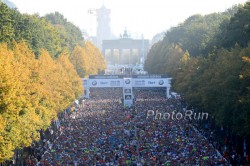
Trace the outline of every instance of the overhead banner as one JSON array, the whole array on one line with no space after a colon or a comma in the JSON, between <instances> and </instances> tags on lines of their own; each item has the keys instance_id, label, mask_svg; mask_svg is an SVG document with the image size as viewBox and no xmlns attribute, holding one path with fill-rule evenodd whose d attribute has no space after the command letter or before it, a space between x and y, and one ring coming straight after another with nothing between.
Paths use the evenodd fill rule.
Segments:
<instances>
[{"instance_id":1,"label":"overhead banner","mask_svg":"<svg viewBox=\"0 0 250 166\"><path fill-rule=\"evenodd\" d=\"M83 79L83 86L86 87L171 87L170 82L171 84L171 78L170 78L165 75L133 75L129 77L125 77L124 75L93 75L89 76L89 79Z\"/></svg>"},{"instance_id":2,"label":"overhead banner","mask_svg":"<svg viewBox=\"0 0 250 166\"><path fill-rule=\"evenodd\" d=\"M166 75L162 75L156 74L149 75L149 74L147 75L89 75L89 79L114 79L129 78L140 78L144 79L149 78L170 78Z\"/></svg>"},{"instance_id":3,"label":"overhead banner","mask_svg":"<svg viewBox=\"0 0 250 166\"><path fill-rule=\"evenodd\" d=\"M132 81L132 86L135 87L164 87L169 86L168 79L166 78L152 78L144 79L134 78Z\"/></svg>"},{"instance_id":4,"label":"overhead banner","mask_svg":"<svg viewBox=\"0 0 250 166\"><path fill-rule=\"evenodd\" d=\"M170 78L166 75L160 75L155 74L151 75L132 75L133 80L135 78L140 78L144 79L149 78Z\"/></svg>"},{"instance_id":5,"label":"overhead banner","mask_svg":"<svg viewBox=\"0 0 250 166\"><path fill-rule=\"evenodd\" d=\"M123 79L89 79L89 87L123 87Z\"/></svg>"},{"instance_id":6,"label":"overhead banner","mask_svg":"<svg viewBox=\"0 0 250 166\"><path fill-rule=\"evenodd\" d=\"M91 75L90 74L89 79L120 79L124 78L124 75Z\"/></svg>"},{"instance_id":7,"label":"overhead banner","mask_svg":"<svg viewBox=\"0 0 250 166\"><path fill-rule=\"evenodd\" d=\"M91 87L165 87L170 86L169 81L169 79L165 78L152 78L144 79L132 78L134 79L129 78L126 78L122 79L94 79L84 80L83 85L84 83L84 87L88 86Z\"/></svg>"}]
</instances>

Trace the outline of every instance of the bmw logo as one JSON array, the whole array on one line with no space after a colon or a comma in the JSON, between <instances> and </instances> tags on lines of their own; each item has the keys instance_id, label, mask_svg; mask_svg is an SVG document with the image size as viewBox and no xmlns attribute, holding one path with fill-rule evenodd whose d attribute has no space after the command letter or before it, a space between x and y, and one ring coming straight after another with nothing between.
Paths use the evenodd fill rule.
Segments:
<instances>
[{"instance_id":1,"label":"bmw logo","mask_svg":"<svg viewBox=\"0 0 250 166\"><path fill-rule=\"evenodd\" d=\"M159 82L159 85L163 85L164 83L163 79L162 81L161 79Z\"/></svg>"},{"instance_id":2,"label":"bmw logo","mask_svg":"<svg viewBox=\"0 0 250 166\"><path fill-rule=\"evenodd\" d=\"M97 85L97 81L93 81L92 84L93 86Z\"/></svg>"},{"instance_id":3,"label":"bmw logo","mask_svg":"<svg viewBox=\"0 0 250 166\"><path fill-rule=\"evenodd\" d=\"M130 84L130 79L126 79L125 82L126 84Z\"/></svg>"}]
</instances>

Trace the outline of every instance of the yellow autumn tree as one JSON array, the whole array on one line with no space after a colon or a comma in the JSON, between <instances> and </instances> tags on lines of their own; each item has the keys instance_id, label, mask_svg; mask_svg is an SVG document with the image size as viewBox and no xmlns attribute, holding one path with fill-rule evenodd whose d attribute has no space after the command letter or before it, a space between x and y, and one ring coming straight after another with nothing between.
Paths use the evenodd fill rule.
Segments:
<instances>
[{"instance_id":1,"label":"yellow autumn tree","mask_svg":"<svg viewBox=\"0 0 250 166\"><path fill-rule=\"evenodd\" d=\"M87 73L89 66L88 62L87 57L84 50L81 46L79 46L79 45L75 47L71 54L69 58L71 63L72 63L79 76L83 78L84 77L88 74Z\"/></svg>"},{"instance_id":2,"label":"yellow autumn tree","mask_svg":"<svg viewBox=\"0 0 250 166\"><path fill-rule=\"evenodd\" d=\"M43 120L42 122L41 115L37 111L37 107L39 99L37 96L37 91L39 91L38 86L38 80L37 61L34 54L23 41L20 43L14 43L14 49L13 47L15 65L14 68L18 75L16 77L19 83L19 89L16 100L19 101L19 113L17 125L17 128L20 129L20 134L19 132L20 140L19 146L21 148L25 146L29 146L33 140L37 140L39 138L39 134L38 130L40 130L43 125Z\"/></svg>"},{"instance_id":3,"label":"yellow autumn tree","mask_svg":"<svg viewBox=\"0 0 250 166\"><path fill-rule=\"evenodd\" d=\"M17 81L16 81L14 76L12 75L14 74L12 65L13 57L13 52L8 50L6 44L1 44L0 47L0 107L1 119L0 119L2 123L0 124L1 128L0 133L0 162L3 162L5 158L10 158L13 154L12 150L14 150L14 147L10 139L9 133L11 132L11 127L7 124L11 121L8 119L15 120L17 116L17 112L15 108L12 103L13 103L14 94L16 91Z\"/></svg>"},{"instance_id":4,"label":"yellow autumn tree","mask_svg":"<svg viewBox=\"0 0 250 166\"><path fill-rule=\"evenodd\" d=\"M13 50L8 49L6 45L2 44L0 46L0 50L1 64L0 68L1 74L0 76L1 80L0 98L1 112L1 119L4 123L3 129L0 133L0 137L2 137L0 144L0 161L12 157L14 148L22 148L30 145L32 141L39 138L39 134L38 131L41 127L41 120L39 116L35 111L33 104L35 98L33 96L35 87L32 81L32 73L31 69L35 64L35 60L34 55L24 43L20 43L18 44L14 42L13 45Z\"/></svg>"},{"instance_id":5,"label":"yellow autumn tree","mask_svg":"<svg viewBox=\"0 0 250 166\"><path fill-rule=\"evenodd\" d=\"M70 101L74 100L75 98L79 98L83 93L83 89L82 82L75 69L74 68L73 64L71 63L69 59L69 55L65 52L61 54L56 61L59 66L61 66L62 69L64 74L64 78L68 80L69 81L67 81L69 85L68 84L69 89L71 89L74 95L72 99Z\"/></svg>"},{"instance_id":6,"label":"yellow autumn tree","mask_svg":"<svg viewBox=\"0 0 250 166\"><path fill-rule=\"evenodd\" d=\"M15 149L18 149L29 146L33 141L39 139L39 131L42 129L46 129L50 124L52 119L56 118L58 112L62 111L72 103L77 98L82 94L82 83L73 66L70 62L66 54L62 54L57 60L53 60L46 50L42 50L38 60L36 59L34 54L24 42L17 43L13 41L11 50L6 44L0 44L0 163L12 157Z\"/></svg>"},{"instance_id":7,"label":"yellow autumn tree","mask_svg":"<svg viewBox=\"0 0 250 166\"><path fill-rule=\"evenodd\" d=\"M41 74L41 82L43 86L43 92L44 100L45 104L48 104L51 109L52 110L56 113L60 112L61 111L67 107L77 98L83 93L81 81L80 77L77 75L75 70L73 66L70 62L67 55L65 54L60 55L59 58L54 61L46 50L42 50L39 59L39 66Z\"/></svg>"},{"instance_id":8,"label":"yellow autumn tree","mask_svg":"<svg viewBox=\"0 0 250 166\"><path fill-rule=\"evenodd\" d=\"M85 51L88 57L89 57L90 69L88 72L90 74L97 74L102 71L104 71L106 67L106 63L104 58L98 48L94 46L91 42L86 42L84 46Z\"/></svg>"},{"instance_id":9,"label":"yellow autumn tree","mask_svg":"<svg viewBox=\"0 0 250 166\"><path fill-rule=\"evenodd\" d=\"M41 93L42 97L40 103L40 104L46 108L48 108L48 111L49 112L43 112L47 115L54 117L56 113L57 111L58 113L61 109L60 104L62 100L62 96L60 94L58 89L60 85L57 86L56 84L58 83L58 74L55 72L58 72L56 63L53 60L49 54L47 50L42 49L38 60L39 66L39 72L41 77L41 81L40 83L42 86ZM47 110L43 110L46 111L47 111Z\"/></svg>"},{"instance_id":10,"label":"yellow autumn tree","mask_svg":"<svg viewBox=\"0 0 250 166\"><path fill-rule=\"evenodd\" d=\"M79 46L76 46L72 53L71 52L70 59L71 63L73 64L79 76L83 78L84 77L86 77L91 74L97 74L105 70L106 66L106 63L104 58L100 52L98 48L95 47L92 43L88 42L87 41L83 47Z\"/></svg>"}]
</instances>

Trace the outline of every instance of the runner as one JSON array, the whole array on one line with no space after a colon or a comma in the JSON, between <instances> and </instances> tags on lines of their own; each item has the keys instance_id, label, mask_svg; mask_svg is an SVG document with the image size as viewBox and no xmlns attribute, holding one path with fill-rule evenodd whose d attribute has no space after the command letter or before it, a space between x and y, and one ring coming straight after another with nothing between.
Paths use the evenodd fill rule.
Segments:
<instances>
[{"instance_id":1,"label":"runner","mask_svg":"<svg viewBox=\"0 0 250 166\"><path fill-rule=\"evenodd\" d=\"M91 90L90 99L85 101L83 108L78 108L77 114L64 120L60 121L59 134L53 134L51 138L46 141L45 148L48 150L43 154L42 159L39 164L43 166L52 165L71 165L75 166L90 165L104 166L115 165L212 165L219 165L226 164L224 158L220 156L210 143L185 119L177 120L155 119L154 116L147 118L147 110L158 111L182 111L182 107L181 102L177 99L165 99L164 92L155 89L151 89L146 91L142 89L133 89L136 99L135 104L133 108L124 108L121 102L122 88L97 88Z\"/></svg>"}]
</instances>

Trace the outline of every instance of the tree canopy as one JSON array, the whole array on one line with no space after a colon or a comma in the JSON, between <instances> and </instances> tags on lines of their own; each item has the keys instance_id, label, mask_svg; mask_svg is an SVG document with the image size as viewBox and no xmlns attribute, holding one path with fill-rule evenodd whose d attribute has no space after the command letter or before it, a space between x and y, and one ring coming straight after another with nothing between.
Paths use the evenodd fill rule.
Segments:
<instances>
[{"instance_id":1,"label":"tree canopy","mask_svg":"<svg viewBox=\"0 0 250 166\"><path fill-rule=\"evenodd\" d=\"M76 45L83 45L84 41L80 29L76 26L65 19L64 16L57 12L50 14L46 15L45 17L41 17L37 14L31 15L26 14L22 14L15 9L11 9L7 7L4 3L0 3L0 42L7 42L9 45L14 40L19 42L23 40L28 43L29 47L35 52L36 57L40 55L40 50L43 48L47 50L50 54L53 59L59 56L63 50L67 50L72 51Z\"/></svg>"},{"instance_id":2,"label":"tree canopy","mask_svg":"<svg viewBox=\"0 0 250 166\"><path fill-rule=\"evenodd\" d=\"M30 145L33 140L37 140L39 137L39 129L46 129L50 124L52 119L56 118L58 112L69 106L73 101L81 95L83 90L81 81L69 60L67 55L63 55L54 61L46 50L42 50L38 59L36 59L34 54L24 42L18 43L13 42L13 49L7 48L7 44L0 44L0 109L0 118L1 122L0 139L0 162L11 157L15 148L22 148Z\"/></svg>"},{"instance_id":3,"label":"tree canopy","mask_svg":"<svg viewBox=\"0 0 250 166\"><path fill-rule=\"evenodd\" d=\"M83 47L79 46L76 46L72 52L72 53L69 58L71 62L74 66L79 76L83 78L91 74L96 74L103 73L106 67L106 63L101 53L92 43L88 42L87 41Z\"/></svg>"},{"instance_id":4,"label":"tree canopy","mask_svg":"<svg viewBox=\"0 0 250 166\"><path fill-rule=\"evenodd\" d=\"M222 13L215 13L203 16L201 15L195 15L188 18L182 23L177 26L172 28L166 32L164 39L153 45L148 54L145 64L145 69L150 73L158 73L167 74L172 77L172 89L185 96L188 104L203 111L209 112L216 122L217 126L223 126L228 128L232 131L244 137L250 138L250 105L250 88L249 70L250 64L250 47L249 43L250 39L250 33L248 25L250 24L250 2L246 2L245 5L235 6L228 10Z\"/></svg>"},{"instance_id":5,"label":"tree canopy","mask_svg":"<svg viewBox=\"0 0 250 166\"><path fill-rule=\"evenodd\" d=\"M52 14L42 17L36 14L35 15L21 14L17 10L8 8L5 4L0 2L0 163L12 158L15 149L21 149L30 145L34 140L38 140L40 135L40 130L45 130L51 123L51 121L57 118L57 114L61 112L73 103L77 98L81 97L83 90L81 77L84 77L90 74L96 74L103 71L106 66L105 60L99 50L91 43L85 42L78 27L69 22L59 13Z\"/></svg>"}]
</instances>

